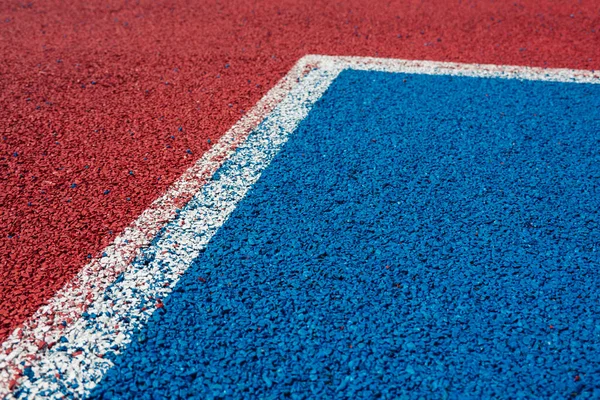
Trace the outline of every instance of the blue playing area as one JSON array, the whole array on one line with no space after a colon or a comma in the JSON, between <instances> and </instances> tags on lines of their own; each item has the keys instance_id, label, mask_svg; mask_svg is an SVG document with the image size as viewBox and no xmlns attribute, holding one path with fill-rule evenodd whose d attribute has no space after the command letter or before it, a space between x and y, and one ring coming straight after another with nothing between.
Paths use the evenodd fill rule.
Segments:
<instances>
[{"instance_id":1,"label":"blue playing area","mask_svg":"<svg viewBox=\"0 0 600 400\"><path fill-rule=\"evenodd\" d=\"M216 398L375 398L481 398L490 397L535 398L600 397L600 148L600 85L346 71L337 78L209 244L124 353L114 358L115 364L94 392L95 396L155 398L191 397Z\"/></svg>"}]
</instances>

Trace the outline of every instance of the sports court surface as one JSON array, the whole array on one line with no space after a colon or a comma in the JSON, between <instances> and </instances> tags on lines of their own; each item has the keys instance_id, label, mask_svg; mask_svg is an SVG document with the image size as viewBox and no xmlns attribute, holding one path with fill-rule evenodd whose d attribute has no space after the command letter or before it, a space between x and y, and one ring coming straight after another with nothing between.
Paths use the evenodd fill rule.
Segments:
<instances>
[{"instance_id":1,"label":"sports court surface","mask_svg":"<svg viewBox=\"0 0 600 400\"><path fill-rule=\"evenodd\" d=\"M201 398L399 398L600 398L599 206L600 112L598 4L535 2L390 2L380 3L229 2L167 3L5 3L0 11L2 161L0 283L0 397Z\"/></svg>"}]
</instances>

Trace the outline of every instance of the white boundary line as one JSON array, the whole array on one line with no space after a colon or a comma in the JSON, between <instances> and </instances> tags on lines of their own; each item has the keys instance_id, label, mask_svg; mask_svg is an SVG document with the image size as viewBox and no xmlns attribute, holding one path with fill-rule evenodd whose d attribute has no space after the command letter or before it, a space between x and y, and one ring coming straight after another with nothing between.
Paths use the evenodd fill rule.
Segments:
<instances>
[{"instance_id":1,"label":"white boundary line","mask_svg":"<svg viewBox=\"0 0 600 400\"><path fill-rule=\"evenodd\" d=\"M139 253L141 248L148 246L164 225L176 216L176 210L186 204L190 199L210 178L235 149L264 118L286 95L305 71L302 63L297 65L273 88L208 151L174 183L167 189L166 193L155 201L108 246L104 250L101 257L96 258L89 263L44 306L40 307L35 314L9 336L2 345L0 356L0 396L7 396L18 383L23 372L23 362L27 365L44 356L48 348L53 346L64 333L63 320L68 326L81 317L82 312L126 269Z\"/></svg>"},{"instance_id":2,"label":"white boundary line","mask_svg":"<svg viewBox=\"0 0 600 400\"><path fill-rule=\"evenodd\" d=\"M253 109L237 123L194 165L103 251L103 256L93 260L72 280L3 343L0 355L0 397L24 396L83 397L92 390L112 364L102 356L109 351L117 355L132 338L132 331L142 326L161 301L148 305L150 301L168 295L191 261L203 250L214 233L225 221L238 202L255 182L288 137L341 71L347 69L416 74L445 75L600 84L600 72L511 66L482 65L353 57L342 57L309 55L302 58L278 84L265 95ZM150 245L163 227L175 218L181 223L171 226L144 254L141 249ZM228 159L227 171L214 181L210 179ZM177 210L187 203L185 208L178 217ZM152 257L150 261L142 262L145 257ZM141 261L133 262L142 253Z\"/></svg>"}]
</instances>

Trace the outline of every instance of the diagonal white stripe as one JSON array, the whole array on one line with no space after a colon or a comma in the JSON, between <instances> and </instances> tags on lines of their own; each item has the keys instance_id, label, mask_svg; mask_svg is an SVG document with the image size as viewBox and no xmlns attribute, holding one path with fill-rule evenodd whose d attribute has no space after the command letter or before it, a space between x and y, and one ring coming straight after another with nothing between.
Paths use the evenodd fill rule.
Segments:
<instances>
[{"instance_id":1,"label":"diagonal white stripe","mask_svg":"<svg viewBox=\"0 0 600 400\"><path fill-rule=\"evenodd\" d=\"M108 353L117 354L131 341L133 332L145 322L161 303L158 299L166 297L191 263L205 247L218 228L224 223L237 204L245 195L299 123L308 113L311 106L323 93L337 74L333 69L313 69L288 94L229 159L215 179L205 184L160 236L159 240L146 250L119 275L116 282L104 290L87 308L83 318L78 318L61 330L54 346L44 352L44 356L30 361L27 373L31 378L22 381L17 393L21 397L83 397L93 389L113 363L105 357Z\"/></svg>"}]
</instances>

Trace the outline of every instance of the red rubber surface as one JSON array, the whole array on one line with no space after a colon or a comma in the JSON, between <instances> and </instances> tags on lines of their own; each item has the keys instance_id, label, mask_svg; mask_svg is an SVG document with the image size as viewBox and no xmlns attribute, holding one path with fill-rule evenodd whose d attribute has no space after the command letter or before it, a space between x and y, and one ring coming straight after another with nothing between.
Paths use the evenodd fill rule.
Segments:
<instances>
[{"instance_id":1,"label":"red rubber surface","mask_svg":"<svg viewBox=\"0 0 600 400\"><path fill-rule=\"evenodd\" d=\"M0 4L0 179L0 340L4 338L109 243L205 151L248 109L303 55L311 53L593 69L600 68L600 6L599 2L505 1L280 1L108 1L79 2L12 0Z\"/></svg>"}]
</instances>

